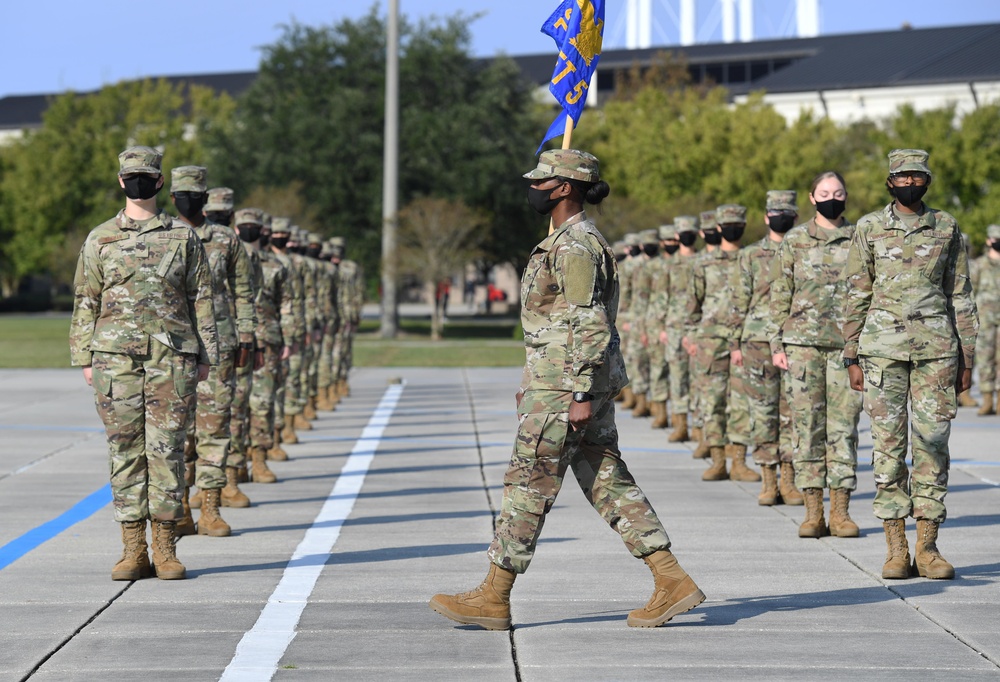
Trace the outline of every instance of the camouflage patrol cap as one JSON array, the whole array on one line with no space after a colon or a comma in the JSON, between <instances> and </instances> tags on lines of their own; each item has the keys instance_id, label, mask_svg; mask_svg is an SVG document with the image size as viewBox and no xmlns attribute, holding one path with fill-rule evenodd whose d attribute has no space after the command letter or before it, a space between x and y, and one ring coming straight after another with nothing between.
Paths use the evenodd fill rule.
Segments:
<instances>
[{"instance_id":1,"label":"camouflage patrol cap","mask_svg":"<svg viewBox=\"0 0 1000 682\"><path fill-rule=\"evenodd\" d=\"M234 208L234 193L232 189L227 187L217 187L208 190L208 196L207 201L204 207L204 211L232 211Z\"/></svg>"},{"instance_id":2,"label":"camouflage patrol cap","mask_svg":"<svg viewBox=\"0 0 1000 682\"><path fill-rule=\"evenodd\" d=\"M536 168L522 176L527 179L538 180L559 176L587 182L596 182L600 180L598 159L589 153L573 149L558 149L543 152L540 156Z\"/></svg>"},{"instance_id":3,"label":"camouflage patrol cap","mask_svg":"<svg viewBox=\"0 0 1000 682\"><path fill-rule=\"evenodd\" d=\"M700 229L703 230L714 229L717 225L716 216L716 212L714 211L704 211L700 213L699 221Z\"/></svg>"},{"instance_id":4,"label":"camouflage patrol cap","mask_svg":"<svg viewBox=\"0 0 1000 682\"><path fill-rule=\"evenodd\" d=\"M658 229L658 236L660 241L676 239L677 237L677 230L674 224L667 224L665 225L661 225Z\"/></svg>"},{"instance_id":5,"label":"camouflage patrol cap","mask_svg":"<svg viewBox=\"0 0 1000 682\"><path fill-rule=\"evenodd\" d=\"M180 166L172 169L171 174L171 184L170 193L183 192L199 192L204 193L207 189L207 168L199 166Z\"/></svg>"},{"instance_id":6,"label":"camouflage patrol cap","mask_svg":"<svg viewBox=\"0 0 1000 682\"><path fill-rule=\"evenodd\" d=\"M693 216L689 216L688 215L675 217L674 224L677 234L685 232L696 232L698 229L698 219Z\"/></svg>"},{"instance_id":7,"label":"camouflage patrol cap","mask_svg":"<svg viewBox=\"0 0 1000 682\"><path fill-rule=\"evenodd\" d=\"M344 248L346 245L346 241L344 237L339 236L335 236L330 238L330 242L331 246L336 247Z\"/></svg>"},{"instance_id":8,"label":"camouflage patrol cap","mask_svg":"<svg viewBox=\"0 0 1000 682\"><path fill-rule=\"evenodd\" d=\"M120 166L119 176L136 173L142 173L156 175L161 175L162 153L155 149L147 146L131 146L118 155Z\"/></svg>"},{"instance_id":9,"label":"camouflage patrol cap","mask_svg":"<svg viewBox=\"0 0 1000 682\"><path fill-rule=\"evenodd\" d=\"M271 228L272 234L279 233L291 233L291 226L290 219L286 217L273 217Z\"/></svg>"},{"instance_id":10,"label":"camouflage patrol cap","mask_svg":"<svg viewBox=\"0 0 1000 682\"><path fill-rule=\"evenodd\" d=\"M236 211L234 223L236 226L249 224L256 225L263 225L263 211L256 208L245 208Z\"/></svg>"},{"instance_id":11,"label":"camouflage patrol cap","mask_svg":"<svg viewBox=\"0 0 1000 682\"><path fill-rule=\"evenodd\" d=\"M746 207L736 204L724 204L717 207L715 213L715 220L718 225L735 224L745 224L746 220Z\"/></svg>"},{"instance_id":12,"label":"camouflage patrol cap","mask_svg":"<svg viewBox=\"0 0 1000 682\"><path fill-rule=\"evenodd\" d=\"M322 240L321 236L317 233L309 232L307 238L307 243L310 245L322 245Z\"/></svg>"},{"instance_id":13,"label":"camouflage patrol cap","mask_svg":"<svg viewBox=\"0 0 1000 682\"><path fill-rule=\"evenodd\" d=\"M659 241L658 232L657 228L642 230L639 235L641 245L658 245Z\"/></svg>"},{"instance_id":14,"label":"camouflage patrol cap","mask_svg":"<svg viewBox=\"0 0 1000 682\"><path fill-rule=\"evenodd\" d=\"M627 247L636 246L640 246L642 243L640 236L636 233L627 233L624 238L624 242Z\"/></svg>"},{"instance_id":15,"label":"camouflage patrol cap","mask_svg":"<svg viewBox=\"0 0 1000 682\"><path fill-rule=\"evenodd\" d=\"M272 222L272 215L262 210L261 214L262 222L262 226L266 227L266 228L270 229Z\"/></svg>"},{"instance_id":16,"label":"camouflage patrol cap","mask_svg":"<svg viewBox=\"0 0 1000 682\"><path fill-rule=\"evenodd\" d=\"M888 153L890 174L905 172L921 172L929 174L930 176L931 172L927 164L929 154L927 151L919 149L894 149Z\"/></svg>"},{"instance_id":17,"label":"camouflage patrol cap","mask_svg":"<svg viewBox=\"0 0 1000 682\"><path fill-rule=\"evenodd\" d=\"M987 231L987 237L992 240L996 240L1000 239L1000 225L993 224L988 226Z\"/></svg>"},{"instance_id":18,"label":"camouflage patrol cap","mask_svg":"<svg viewBox=\"0 0 1000 682\"><path fill-rule=\"evenodd\" d=\"M625 243L622 239L612 244L612 251L615 256L623 256L626 254L625 247Z\"/></svg>"},{"instance_id":19,"label":"camouflage patrol cap","mask_svg":"<svg viewBox=\"0 0 1000 682\"><path fill-rule=\"evenodd\" d=\"M792 211L797 212L797 192L794 190L770 190L767 192L766 207L766 211Z\"/></svg>"}]
</instances>

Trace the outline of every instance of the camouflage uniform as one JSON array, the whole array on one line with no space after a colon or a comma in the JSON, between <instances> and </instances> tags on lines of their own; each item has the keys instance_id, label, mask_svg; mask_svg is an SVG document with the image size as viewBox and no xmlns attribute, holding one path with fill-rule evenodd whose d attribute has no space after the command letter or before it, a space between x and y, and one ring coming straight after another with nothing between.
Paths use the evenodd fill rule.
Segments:
<instances>
[{"instance_id":1,"label":"camouflage uniform","mask_svg":"<svg viewBox=\"0 0 1000 682\"><path fill-rule=\"evenodd\" d=\"M675 258L664 252L649 263L650 276L649 281L650 294L645 317L644 330L648 340L647 348L649 360L650 386L650 400L655 404L664 403L670 398L670 359L667 354L667 347L660 339L661 334L666 334L666 322L669 306L670 279ZM676 238L676 231L672 224L659 227L658 238L662 241Z\"/></svg>"},{"instance_id":2,"label":"camouflage uniform","mask_svg":"<svg viewBox=\"0 0 1000 682\"><path fill-rule=\"evenodd\" d=\"M684 256L678 253L670 260L668 284L668 309L665 321L665 329L667 334L666 349L666 356L669 367L670 399L671 409L675 415L689 413L689 365L690 357L683 347L681 341L685 335L686 303L693 275L693 269L698 255ZM695 219L689 216L680 216L674 221L678 234L682 231L696 231Z\"/></svg>"},{"instance_id":3,"label":"camouflage uniform","mask_svg":"<svg viewBox=\"0 0 1000 682\"><path fill-rule=\"evenodd\" d=\"M703 393L704 383L708 375L698 370L697 357L689 355L689 410L691 414L692 425L695 429L702 430L704 423L701 408L701 397ZM698 347L698 324L689 322L687 309L689 304L693 285L693 279L694 273L700 266L701 261L711 256L719 247L710 248L706 243L706 249L696 254L695 259L691 264L691 279L683 299L685 320L684 327L684 333L691 343ZM715 211L705 211L699 215L699 226L702 231L716 229Z\"/></svg>"},{"instance_id":4,"label":"camouflage uniform","mask_svg":"<svg viewBox=\"0 0 1000 682\"><path fill-rule=\"evenodd\" d=\"M719 248L710 253L706 251L696 264L687 298L687 328L695 328L697 352L694 358L694 371L699 374L700 411L703 420L704 442L710 447L724 447L727 443L727 422L726 411L730 385L730 342L737 332L732 326L731 296L737 285L739 274L739 251L726 251ZM726 222L741 222L745 220L745 208L734 205L723 205L718 208L716 219L720 225Z\"/></svg>"},{"instance_id":5,"label":"camouflage uniform","mask_svg":"<svg viewBox=\"0 0 1000 682\"><path fill-rule=\"evenodd\" d=\"M641 241L638 234L630 233L624 236L626 255L619 267L620 297L619 318L622 357L627 357L634 334L629 322L630 318L633 296L633 272L640 261L641 255L633 255L632 250L641 249Z\"/></svg>"},{"instance_id":6,"label":"camouflage uniform","mask_svg":"<svg viewBox=\"0 0 1000 682\"><path fill-rule=\"evenodd\" d=\"M997 367L999 362L997 337L1000 332L1000 258L991 257L989 253L985 253L971 264L972 282L980 324L977 340L976 357L976 372L980 389L985 400L992 400L991 394L998 390L996 381ZM989 225L987 232L988 239L1000 241L1000 225ZM991 247L987 246L987 251L992 251Z\"/></svg>"},{"instance_id":7,"label":"camouflage uniform","mask_svg":"<svg viewBox=\"0 0 1000 682\"><path fill-rule=\"evenodd\" d=\"M951 214L922 205L922 213L914 216L898 214L893 203L860 219L852 240L846 272L849 288L844 304L844 358L860 358L865 378L864 407L871 418L874 444L873 463L877 491L874 502L875 515L882 520L901 519L910 516L935 523L943 522L950 460L948 444L952 420L957 412L955 384L960 367L973 366L978 322L968 269L968 261L957 223ZM909 171L929 172L926 165L927 153L920 150L895 150L890 153L890 173ZM908 397L913 409L912 476L908 476L906 464L907 447Z\"/></svg>"},{"instance_id":8,"label":"camouflage uniform","mask_svg":"<svg viewBox=\"0 0 1000 682\"><path fill-rule=\"evenodd\" d=\"M618 275L613 252L590 220L581 212L561 225L534 249L521 282L522 317L527 355L521 387L520 422L514 451L504 481L504 493L493 541L487 553L492 563L520 574L529 566L545 517L556 499L567 467L571 467L588 500L621 537L634 556L641 557L671 546L665 530L622 460L614 420L613 396L627 380L615 330L618 294ZM567 417L573 392L592 394L593 419L584 429L571 430ZM585 182L596 176L596 158L593 162L593 175L586 169L560 170L559 175L578 173Z\"/></svg>"},{"instance_id":9,"label":"camouflage uniform","mask_svg":"<svg viewBox=\"0 0 1000 682\"><path fill-rule=\"evenodd\" d=\"M332 396L328 390L333 382L333 351L336 334L340 326L338 302L338 268L330 259L333 253L329 242L324 242L319 256L320 280L320 301L323 317L322 337L319 345L316 384L317 395L323 399L324 409L333 409L334 404L327 402Z\"/></svg>"},{"instance_id":10,"label":"camouflage uniform","mask_svg":"<svg viewBox=\"0 0 1000 682\"><path fill-rule=\"evenodd\" d=\"M225 468L230 445L230 426L238 346L248 347L252 345L255 324L250 262L237 236L230 228L204 221L202 225L191 228L199 238L207 256L212 282L215 317L218 336L219 362L211 368L208 378L198 384L195 420L188 428L188 438L195 438L196 448L188 448L187 461L195 463L195 484L203 490L221 488L226 484ZM174 167L172 174L171 192L205 192L206 168L196 166ZM175 230L190 227L187 222L174 218Z\"/></svg>"},{"instance_id":11,"label":"camouflage uniform","mask_svg":"<svg viewBox=\"0 0 1000 682\"><path fill-rule=\"evenodd\" d=\"M293 418L301 414L304 406L302 380L302 367L308 356L308 349L311 342L310 335L315 325L315 298L311 272L304 263L304 257L292 251L298 237L298 229L290 224L287 218L275 218L272 232L288 230L292 236L289 241L289 247L284 256L287 261L286 265L292 272L293 281L297 283L297 297L301 307L304 324L303 334L298 345L294 346L286 363L282 415ZM290 422L286 419L286 427Z\"/></svg>"},{"instance_id":12,"label":"camouflage uniform","mask_svg":"<svg viewBox=\"0 0 1000 682\"><path fill-rule=\"evenodd\" d=\"M70 335L72 365L91 368L97 409L106 427L115 520L123 523L142 520L175 521L183 517L181 502L184 491L184 431L195 405L198 364L217 364L218 352L212 300L211 278L204 250L196 236L188 228L175 228L171 217L162 211L143 223L131 219L123 212L92 230L82 246L74 281L75 299ZM120 154L122 173L160 173L160 153L148 147L133 147Z\"/></svg>"},{"instance_id":13,"label":"camouflage uniform","mask_svg":"<svg viewBox=\"0 0 1000 682\"><path fill-rule=\"evenodd\" d=\"M643 405L650 386L650 369L649 340L646 328L646 315L650 298L652 272L657 268L653 263L657 260L655 256L644 253L635 259L635 263L631 271L631 302L628 318L633 341L624 355L627 373L630 378L630 386L637 398L643 396ZM658 230L644 230L639 234L643 250L647 247L658 247Z\"/></svg>"},{"instance_id":14,"label":"camouflage uniform","mask_svg":"<svg viewBox=\"0 0 1000 682\"><path fill-rule=\"evenodd\" d=\"M334 373L342 394L346 394L348 377L352 363L352 352L354 336L360 321L364 295L364 283L363 272L357 263L343 258L346 245L344 238L336 237L330 241L334 252L333 258L338 268L337 296L340 324L334 345L333 356Z\"/></svg>"},{"instance_id":15,"label":"camouflage uniform","mask_svg":"<svg viewBox=\"0 0 1000 682\"><path fill-rule=\"evenodd\" d=\"M788 383L793 423L795 482L797 488L825 488L854 490L856 486L858 423L861 407L861 396L850 388L848 373L842 362L843 342L841 307L848 288L844 273L854 226L846 221L835 230L820 228L813 219L787 233L772 267L771 302L772 333L771 354L785 352L790 366L783 379Z\"/></svg>"}]
</instances>

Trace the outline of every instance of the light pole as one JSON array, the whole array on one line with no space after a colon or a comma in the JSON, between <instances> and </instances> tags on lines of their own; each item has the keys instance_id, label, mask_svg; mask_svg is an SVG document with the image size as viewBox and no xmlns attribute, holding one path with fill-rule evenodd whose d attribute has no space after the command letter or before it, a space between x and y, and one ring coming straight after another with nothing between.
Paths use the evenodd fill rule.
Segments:
<instances>
[{"instance_id":1,"label":"light pole","mask_svg":"<svg viewBox=\"0 0 1000 682\"><path fill-rule=\"evenodd\" d=\"M399 47L399 0L388 0L386 56L385 122L384 135L382 262L381 280L382 288L380 336L384 338L394 338L397 333L398 322L397 231L398 197L399 71L398 67Z\"/></svg>"}]
</instances>

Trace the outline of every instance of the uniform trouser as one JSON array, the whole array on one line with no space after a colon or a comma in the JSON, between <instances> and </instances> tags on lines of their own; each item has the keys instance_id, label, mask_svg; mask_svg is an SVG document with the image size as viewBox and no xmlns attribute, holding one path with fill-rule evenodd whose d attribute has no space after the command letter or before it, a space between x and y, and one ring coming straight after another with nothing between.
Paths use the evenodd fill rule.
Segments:
<instances>
[{"instance_id":1,"label":"uniform trouser","mask_svg":"<svg viewBox=\"0 0 1000 682\"><path fill-rule=\"evenodd\" d=\"M882 520L912 517L941 523L946 519L945 499L950 465L949 440L952 420L957 412L957 398L955 389L958 367L958 357L903 361L874 357L860 357L865 378L864 407L871 419L874 445L873 464L876 487L874 515ZM912 451L913 471L910 475L906 467L908 421L912 432ZM908 398L913 414L909 419L907 406Z\"/></svg>"},{"instance_id":2,"label":"uniform trouser","mask_svg":"<svg viewBox=\"0 0 1000 682\"><path fill-rule=\"evenodd\" d=\"M753 447L753 460L759 465L775 465L782 461L782 453L788 453L790 459L792 448L791 435L788 428L790 421L789 408L782 386L780 371L772 363L769 343L749 341L741 343L743 367L731 366L732 378L730 388L727 433L730 442Z\"/></svg>"},{"instance_id":3,"label":"uniform trouser","mask_svg":"<svg viewBox=\"0 0 1000 682\"><path fill-rule=\"evenodd\" d=\"M109 451L110 475L115 520L119 522L142 520L148 518L160 521L179 520L183 515L181 505L184 489L184 447L187 424L195 407L197 378L197 356L179 353L151 338L149 353L135 356L95 351L92 360L92 379L97 410L105 426Z\"/></svg>"},{"instance_id":4,"label":"uniform trouser","mask_svg":"<svg viewBox=\"0 0 1000 682\"><path fill-rule=\"evenodd\" d=\"M1000 359L997 355L998 351L997 337L1000 327L990 321L981 320L981 324L977 338L975 361L976 373L981 392L985 394L995 392L997 388L996 384L997 366Z\"/></svg>"},{"instance_id":5,"label":"uniform trouser","mask_svg":"<svg viewBox=\"0 0 1000 682\"><path fill-rule=\"evenodd\" d=\"M614 530L618 532L629 550L635 557L643 557L671 545L665 529L621 458L614 415L613 393L596 394L593 401L594 417L585 429L577 431L570 430L568 419L571 394L559 391L529 391L524 394L519 410L520 422L511 460L504 478L504 492L493 541L488 551L489 560L503 568L523 574L531 561L543 523L559 492L567 468L571 467L587 499Z\"/></svg>"},{"instance_id":6,"label":"uniform trouser","mask_svg":"<svg viewBox=\"0 0 1000 682\"><path fill-rule=\"evenodd\" d=\"M847 369L843 367L843 348L785 345L789 366L786 377L790 384L795 454L794 462L796 487L803 489L807 488L856 489L858 422L862 405L861 394L851 389Z\"/></svg>"},{"instance_id":7,"label":"uniform trouser","mask_svg":"<svg viewBox=\"0 0 1000 682\"><path fill-rule=\"evenodd\" d=\"M704 422L702 415L702 402L701 397L703 393L707 374L700 369L700 353L696 351L694 355L688 355L689 381L689 412L691 416L691 427L703 428ZM688 337L690 343L694 344L696 348L700 348L701 338L693 335Z\"/></svg>"},{"instance_id":8,"label":"uniform trouser","mask_svg":"<svg viewBox=\"0 0 1000 682\"><path fill-rule=\"evenodd\" d=\"M727 445L727 406L731 372L728 340L719 338L701 337L697 340L696 371L699 375L699 409L703 424L703 442L710 447L721 447Z\"/></svg>"},{"instance_id":9,"label":"uniform trouser","mask_svg":"<svg viewBox=\"0 0 1000 682\"><path fill-rule=\"evenodd\" d=\"M276 428L276 413L280 404L277 399L278 389L283 384L281 354L283 349L281 345L268 345L264 349L264 365L259 369L254 371L249 407L249 441L251 446L268 450L274 446L274 432Z\"/></svg>"},{"instance_id":10,"label":"uniform trouser","mask_svg":"<svg viewBox=\"0 0 1000 682\"><path fill-rule=\"evenodd\" d=\"M336 335L333 353L334 380L346 380L348 376L350 367L352 335L350 324L342 324Z\"/></svg>"},{"instance_id":11,"label":"uniform trouser","mask_svg":"<svg viewBox=\"0 0 1000 682\"><path fill-rule=\"evenodd\" d=\"M674 414L684 414L689 412L689 357L687 352L681 347L681 334L669 334L666 349L666 356L669 367L669 397L671 405L671 409Z\"/></svg>"},{"instance_id":12,"label":"uniform trouser","mask_svg":"<svg viewBox=\"0 0 1000 682\"><path fill-rule=\"evenodd\" d=\"M248 431L249 426L250 395L252 388L254 372L252 359L243 367L236 367L236 379L231 412L230 432L231 432L229 453L226 462L226 466L241 467L246 462L249 439Z\"/></svg>"},{"instance_id":13,"label":"uniform trouser","mask_svg":"<svg viewBox=\"0 0 1000 682\"><path fill-rule=\"evenodd\" d=\"M647 393L650 387L650 359L649 348L641 343L641 337L639 333L633 332L633 337L629 346L629 351L624 357L627 374L630 380L630 387L635 394L639 395Z\"/></svg>"},{"instance_id":14,"label":"uniform trouser","mask_svg":"<svg viewBox=\"0 0 1000 682\"><path fill-rule=\"evenodd\" d=\"M314 361L318 355L318 348L316 342L310 338L310 344L303 349L300 370L300 392L299 399L300 407L304 407L310 397L316 395L311 392L312 388L311 378L315 377L313 370Z\"/></svg>"},{"instance_id":15,"label":"uniform trouser","mask_svg":"<svg viewBox=\"0 0 1000 682\"><path fill-rule=\"evenodd\" d=\"M301 400L302 392L302 370L304 354L303 350L304 344L298 350L290 355L287 361L284 384L283 407L284 414L293 416L301 413L304 404Z\"/></svg>"},{"instance_id":16,"label":"uniform trouser","mask_svg":"<svg viewBox=\"0 0 1000 682\"><path fill-rule=\"evenodd\" d=\"M650 336L650 344L648 349L650 372L650 400L654 402L666 402L670 396L670 367L668 363L667 347L659 341L659 333L654 336Z\"/></svg>"},{"instance_id":17,"label":"uniform trouser","mask_svg":"<svg viewBox=\"0 0 1000 682\"><path fill-rule=\"evenodd\" d=\"M231 411L235 386L235 365L236 351L219 351L219 365L211 366L208 378L198 384L194 424L195 450L188 455L188 462L195 462L195 484L202 489L224 488L226 481L225 470L231 439Z\"/></svg>"},{"instance_id":18,"label":"uniform trouser","mask_svg":"<svg viewBox=\"0 0 1000 682\"><path fill-rule=\"evenodd\" d=\"M317 381L317 387L325 389L331 385L335 380L333 362L333 357L334 347L336 340L336 328L332 323L325 326L321 345L319 359Z\"/></svg>"},{"instance_id":19,"label":"uniform trouser","mask_svg":"<svg viewBox=\"0 0 1000 682\"><path fill-rule=\"evenodd\" d=\"M275 428L280 431L284 428L285 424L284 399L285 393L285 384L289 369L289 361L287 358L279 361L279 371L274 375L273 380L275 384L274 394L274 416Z\"/></svg>"}]
</instances>

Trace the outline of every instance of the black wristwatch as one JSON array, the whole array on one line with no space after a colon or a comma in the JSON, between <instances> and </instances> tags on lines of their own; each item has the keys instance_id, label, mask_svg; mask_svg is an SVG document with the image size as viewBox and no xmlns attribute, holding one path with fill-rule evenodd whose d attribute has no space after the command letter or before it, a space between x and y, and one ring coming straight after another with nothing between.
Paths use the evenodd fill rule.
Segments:
<instances>
[{"instance_id":1,"label":"black wristwatch","mask_svg":"<svg viewBox=\"0 0 1000 682\"><path fill-rule=\"evenodd\" d=\"M574 402L580 403L589 402L593 400L593 395L585 392L574 392L572 398Z\"/></svg>"},{"instance_id":2,"label":"black wristwatch","mask_svg":"<svg viewBox=\"0 0 1000 682\"><path fill-rule=\"evenodd\" d=\"M843 358L843 367L847 368L854 365L859 365L859 361L857 357L853 358Z\"/></svg>"}]
</instances>

